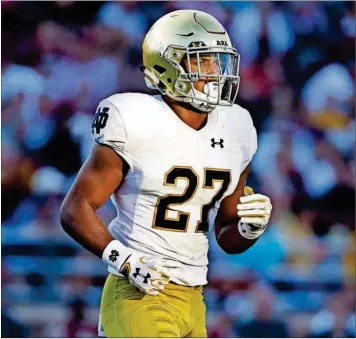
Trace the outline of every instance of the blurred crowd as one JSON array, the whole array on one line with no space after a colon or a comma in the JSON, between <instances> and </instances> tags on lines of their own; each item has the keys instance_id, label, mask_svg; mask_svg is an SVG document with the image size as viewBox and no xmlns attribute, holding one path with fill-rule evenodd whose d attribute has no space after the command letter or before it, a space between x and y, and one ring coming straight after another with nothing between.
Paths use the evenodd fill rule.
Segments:
<instances>
[{"instance_id":1,"label":"blurred crowd","mask_svg":"<svg viewBox=\"0 0 356 339\"><path fill-rule=\"evenodd\" d=\"M356 27L354 2L193 2L89 2L60 1L42 2L2 1L1 116L2 208L2 336L22 337L43 336L95 337L101 292L106 275L105 265L70 239L59 225L59 206L93 144L90 135L92 119L99 101L112 93L130 91L151 93L145 86L139 67L142 63L141 46L145 34L154 21L164 14L177 9L198 9L212 14L225 26L241 56L241 85L237 102L250 111L258 133L259 149L253 161L249 185L272 198L274 209L268 229L256 245L243 254L230 256L223 253L211 235L209 283L205 290L208 332L211 337L355 337L355 254L355 194L354 190L355 98L355 43ZM107 225L116 214L109 201L98 212Z\"/></svg>"}]
</instances>

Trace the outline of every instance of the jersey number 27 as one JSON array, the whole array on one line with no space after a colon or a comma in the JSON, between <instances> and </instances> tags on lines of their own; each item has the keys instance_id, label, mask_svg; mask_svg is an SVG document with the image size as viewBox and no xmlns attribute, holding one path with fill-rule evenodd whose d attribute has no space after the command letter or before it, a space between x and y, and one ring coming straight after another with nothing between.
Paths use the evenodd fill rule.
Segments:
<instances>
[{"instance_id":1,"label":"jersey number 27","mask_svg":"<svg viewBox=\"0 0 356 339\"><path fill-rule=\"evenodd\" d=\"M179 211L176 219L168 218L167 215L171 205L181 205L188 202L192 199L198 188L199 178L198 174L190 167L174 166L165 174L164 183L165 186L176 186L176 179L183 179L187 181L187 185L185 191L181 194L177 195L173 194L167 195L158 199L155 208L153 220L153 227L157 229L180 232L187 232L190 217L190 213L180 212ZM200 220L198 220L195 228L195 232L209 232L209 222L208 220L209 212L214 206L217 201L221 199L231 183L231 174L230 170L217 169L211 168L204 168L204 182L202 188L207 189L213 189L216 182L221 182L220 188L209 203L201 206L200 216Z\"/></svg>"}]
</instances>

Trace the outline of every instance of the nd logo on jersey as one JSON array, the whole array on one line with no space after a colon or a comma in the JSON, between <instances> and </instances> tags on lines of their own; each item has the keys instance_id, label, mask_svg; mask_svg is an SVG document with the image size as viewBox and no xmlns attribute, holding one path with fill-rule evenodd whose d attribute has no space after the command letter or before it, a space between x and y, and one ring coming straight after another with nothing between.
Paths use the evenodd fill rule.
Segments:
<instances>
[{"instance_id":1,"label":"nd logo on jersey","mask_svg":"<svg viewBox=\"0 0 356 339\"><path fill-rule=\"evenodd\" d=\"M109 108L107 107L99 107L96 113L92 126L92 133L99 134L101 129L103 129L106 125L109 116L108 114Z\"/></svg>"}]
</instances>

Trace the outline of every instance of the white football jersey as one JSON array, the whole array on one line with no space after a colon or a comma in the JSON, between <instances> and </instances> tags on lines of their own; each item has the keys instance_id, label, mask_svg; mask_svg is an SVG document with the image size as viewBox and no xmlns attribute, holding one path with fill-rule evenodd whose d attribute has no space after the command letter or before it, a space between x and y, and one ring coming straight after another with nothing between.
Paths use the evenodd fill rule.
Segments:
<instances>
[{"instance_id":1,"label":"white football jersey","mask_svg":"<svg viewBox=\"0 0 356 339\"><path fill-rule=\"evenodd\" d=\"M212 228L221 200L234 192L242 172L251 160L257 148L257 136L249 112L238 105L230 107L218 107L209 114L206 125L199 130L195 130L183 122L161 98L137 93L125 93L112 95L100 103L93 122L92 135L95 141L109 146L128 163L130 169L119 189L112 196L112 200L117 210L117 216L109 225L109 232L127 247L161 258L170 269L172 279L175 283L191 286L207 284L208 244L207 234ZM109 267L111 273L119 275L113 268Z\"/></svg>"}]
</instances>

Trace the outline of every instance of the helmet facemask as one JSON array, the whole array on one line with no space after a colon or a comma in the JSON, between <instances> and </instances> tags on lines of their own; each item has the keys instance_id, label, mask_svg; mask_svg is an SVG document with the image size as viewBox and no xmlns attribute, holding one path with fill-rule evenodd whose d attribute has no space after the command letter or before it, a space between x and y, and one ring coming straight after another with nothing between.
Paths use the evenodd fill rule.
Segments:
<instances>
[{"instance_id":1,"label":"helmet facemask","mask_svg":"<svg viewBox=\"0 0 356 339\"><path fill-rule=\"evenodd\" d=\"M184 47L170 45L163 54L163 58L169 61L178 72L178 76L174 84L174 92L167 90L162 93L178 101L188 102L197 109L203 112L210 112L217 106L231 106L234 102L237 95L240 79L238 75L239 67L239 55L235 49L231 47L208 47L204 46L198 47ZM206 81L206 82L201 92L193 86L196 81Z\"/></svg>"}]
</instances>

